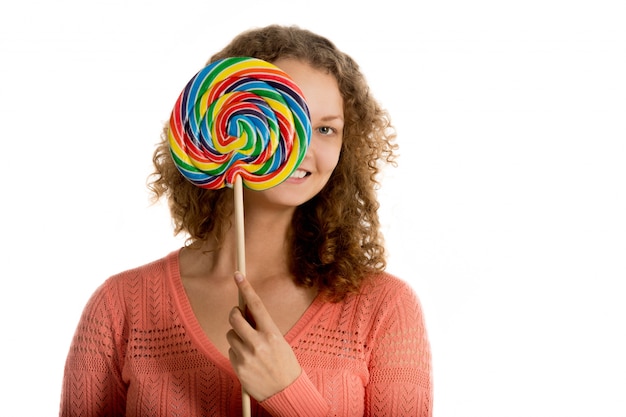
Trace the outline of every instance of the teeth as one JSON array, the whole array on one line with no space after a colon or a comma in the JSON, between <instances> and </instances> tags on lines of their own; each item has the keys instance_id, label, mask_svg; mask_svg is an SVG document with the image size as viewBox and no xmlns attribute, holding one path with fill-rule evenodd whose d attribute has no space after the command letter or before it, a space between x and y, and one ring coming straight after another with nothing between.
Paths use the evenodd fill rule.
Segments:
<instances>
[{"instance_id":1,"label":"teeth","mask_svg":"<svg viewBox=\"0 0 626 417\"><path fill-rule=\"evenodd\" d=\"M307 172L303 170L299 169L297 169L293 174L292 172L291 178L299 178L297 179L303 178L306 176Z\"/></svg>"}]
</instances>

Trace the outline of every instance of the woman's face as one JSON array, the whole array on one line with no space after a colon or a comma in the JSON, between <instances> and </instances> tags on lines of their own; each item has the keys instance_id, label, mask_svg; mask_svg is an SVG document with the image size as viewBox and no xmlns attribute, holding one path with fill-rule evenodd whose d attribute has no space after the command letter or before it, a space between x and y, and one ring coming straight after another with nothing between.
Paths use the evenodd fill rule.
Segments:
<instances>
[{"instance_id":1,"label":"woman's face","mask_svg":"<svg viewBox=\"0 0 626 417\"><path fill-rule=\"evenodd\" d=\"M316 69L301 61L292 59L280 59L272 63L289 75L301 89L309 108L311 119L312 134L309 148L301 165L287 180L275 187L262 191L255 191L247 190L246 200L258 200L252 204L258 204L262 202L284 206L296 207L311 199L321 190L328 181L338 162L342 143L344 121L343 102L336 79L333 75Z\"/></svg>"}]
</instances>

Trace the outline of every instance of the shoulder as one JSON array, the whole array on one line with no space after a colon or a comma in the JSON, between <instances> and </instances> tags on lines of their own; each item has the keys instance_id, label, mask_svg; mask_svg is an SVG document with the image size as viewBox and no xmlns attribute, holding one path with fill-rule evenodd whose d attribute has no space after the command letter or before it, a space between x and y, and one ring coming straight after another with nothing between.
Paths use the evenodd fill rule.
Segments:
<instances>
[{"instance_id":1,"label":"shoulder","mask_svg":"<svg viewBox=\"0 0 626 417\"><path fill-rule=\"evenodd\" d=\"M409 344L416 346L418 351L425 353L429 351L428 341L425 320L421 304L415 291L409 283L391 274L383 273L372 277L367 280L363 288L362 297L370 298L364 305L368 306L370 316L371 328L369 343L383 350L399 346L405 346Z\"/></svg>"},{"instance_id":2,"label":"shoulder","mask_svg":"<svg viewBox=\"0 0 626 417\"><path fill-rule=\"evenodd\" d=\"M172 252L164 257L118 273L111 276L104 281L94 292L91 298L92 303L96 302L105 305L110 312L117 311L123 311L132 306L143 302L151 297L159 297L166 291L169 284L168 277L177 266L177 252Z\"/></svg>"},{"instance_id":3,"label":"shoulder","mask_svg":"<svg viewBox=\"0 0 626 417\"><path fill-rule=\"evenodd\" d=\"M176 268L177 258L177 250L165 256L139 266L122 271L109 277L103 284L103 286L114 288L132 286L143 283L146 281L161 280L172 270Z\"/></svg>"},{"instance_id":4,"label":"shoulder","mask_svg":"<svg viewBox=\"0 0 626 417\"><path fill-rule=\"evenodd\" d=\"M417 294L413 287L406 281L396 276L389 273L381 273L368 277L363 283L360 293L357 297L357 302L363 314L370 315L370 319L375 323L379 323L386 321L396 321L400 324L407 325L420 325L423 321L423 314L421 304Z\"/></svg>"},{"instance_id":5,"label":"shoulder","mask_svg":"<svg viewBox=\"0 0 626 417\"><path fill-rule=\"evenodd\" d=\"M381 300L395 300L401 298L408 298L417 301L417 296L412 286L406 281L392 274L385 272L373 275L366 278L363 282L361 288L360 295Z\"/></svg>"}]
</instances>

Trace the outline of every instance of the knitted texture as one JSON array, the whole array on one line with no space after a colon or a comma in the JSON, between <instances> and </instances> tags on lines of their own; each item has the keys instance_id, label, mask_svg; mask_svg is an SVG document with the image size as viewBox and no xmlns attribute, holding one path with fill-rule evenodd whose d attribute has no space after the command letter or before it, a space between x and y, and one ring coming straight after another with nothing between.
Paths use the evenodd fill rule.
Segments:
<instances>
[{"instance_id":1,"label":"knitted texture","mask_svg":"<svg viewBox=\"0 0 626 417\"><path fill-rule=\"evenodd\" d=\"M111 277L95 291L83 311L67 358L61 396L60 416L163 416L208 417L241 416L241 387L228 359L217 350L204 333L192 310L179 274L177 250L164 258L144 266ZM432 417L432 382L430 350L419 301L407 284L390 274L380 274L366 281L359 295L353 295L338 303L328 303L318 297L285 337L292 347L303 369L301 376L287 388L259 404L252 399L252 416L411 416Z\"/></svg>"}]
</instances>

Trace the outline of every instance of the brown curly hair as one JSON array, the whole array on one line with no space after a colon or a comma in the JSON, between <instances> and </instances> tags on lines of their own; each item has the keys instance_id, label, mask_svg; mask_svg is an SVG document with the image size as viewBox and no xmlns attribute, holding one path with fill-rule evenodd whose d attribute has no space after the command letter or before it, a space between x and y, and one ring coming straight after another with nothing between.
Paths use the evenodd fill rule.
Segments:
<instances>
[{"instance_id":1,"label":"brown curly hair","mask_svg":"<svg viewBox=\"0 0 626 417\"><path fill-rule=\"evenodd\" d=\"M292 221L290 269L299 284L309 287L315 287L330 300L337 301L349 293L358 292L361 283L367 276L384 270L386 265L385 252L378 215L379 204L375 193L379 185L377 178L383 162L395 165L396 135L387 113L372 96L366 81L355 61L336 47L331 41L310 31L294 26L271 25L266 27L249 30L235 37L224 49L211 57L207 64L223 58L238 56L256 57L272 63L281 57L300 60L335 76L344 102L344 124L343 141L339 161L328 183L315 197L297 208ZM232 213L232 190L228 188L217 190L206 190L193 185L180 174L171 158L165 126L161 141L154 153L153 161L156 169L149 186L156 199L167 196L176 233L187 232L189 245L209 239L217 239L219 244L223 232L229 227Z\"/></svg>"}]
</instances>

